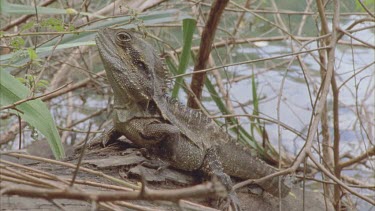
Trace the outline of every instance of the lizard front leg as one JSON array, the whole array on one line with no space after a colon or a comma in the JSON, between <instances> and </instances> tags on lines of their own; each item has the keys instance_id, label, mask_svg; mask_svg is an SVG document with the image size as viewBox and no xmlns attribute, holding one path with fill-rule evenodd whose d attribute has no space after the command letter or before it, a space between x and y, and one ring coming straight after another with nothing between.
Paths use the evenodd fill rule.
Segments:
<instances>
[{"instance_id":1,"label":"lizard front leg","mask_svg":"<svg viewBox=\"0 0 375 211\"><path fill-rule=\"evenodd\" d=\"M204 152L191 142L186 136L182 135L178 127L161 121L155 118L136 118L124 123L116 125L116 131L119 131L127 137L131 141L138 146L146 148L157 154L158 156L167 161L174 167L182 170L191 171L199 169L201 167L204 157Z\"/></svg>"},{"instance_id":2,"label":"lizard front leg","mask_svg":"<svg viewBox=\"0 0 375 211\"><path fill-rule=\"evenodd\" d=\"M113 127L111 128L103 134L102 135L98 137L98 139L102 145L104 147L110 144L115 142L117 139L121 137L121 133L120 133L113 128ZM95 144L95 142L91 143L90 142L90 146L94 146L92 145Z\"/></svg>"},{"instance_id":3,"label":"lizard front leg","mask_svg":"<svg viewBox=\"0 0 375 211\"><path fill-rule=\"evenodd\" d=\"M87 148L93 148L98 145L102 145L104 147L116 141L122 134L117 131L112 127L99 136L98 136L91 140L87 143ZM84 145L84 141L82 141L75 146L74 150L78 152L78 151L82 150L82 148Z\"/></svg>"},{"instance_id":4,"label":"lizard front leg","mask_svg":"<svg viewBox=\"0 0 375 211\"><path fill-rule=\"evenodd\" d=\"M225 173L217 154L217 150L214 146L206 151L206 155L202 166L201 169L203 173L212 178L212 177L216 177L226 188L228 192L228 194L226 198L220 198L218 202L218 208L222 210L229 210L229 206L232 210L238 211L241 210L240 205L240 203L236 193L233 191L232 187L233 185L230 176Z\"/></svg>"},{"instance_id":5,"label":"lizard front leg","mask_svg":"<svg viewBox=\"0 0 375 211\"><path fill-rule=\"evenodd\" d=\"M155 118L135 118L123 123L115 123L115 130L119 132L135 144L140 147L148 148L152 148L155 146L159 145L161 141L169 139L177 139L179 134L179 130L175 126L163 123L159 120Z\"/></svg>"},{"instance_id":6,"label":"lizard front leg","mask_svg":"<svg viewBox=\"0 0 375 211\"><path fill-rule=\"evenodd\" d=\"M231 207L235 211L241 210L239 200L236 194L232 189L232 182L229 175L225 174L221 163L218 157L216 148L214 147L204 151L190 141L186 136L182 135L180 131L176 126L161 122L157 120L145 119L132 119L127 125L126 129L128 133L129 137L125 134L131 141L144 147L153 149L155 151L163 158L176 168L189 171L201 169L207 176L215 176L226 188L229 194L226 198L222 198L219 202L219 208L224 209Z\"/></svg>"}]
</instances>

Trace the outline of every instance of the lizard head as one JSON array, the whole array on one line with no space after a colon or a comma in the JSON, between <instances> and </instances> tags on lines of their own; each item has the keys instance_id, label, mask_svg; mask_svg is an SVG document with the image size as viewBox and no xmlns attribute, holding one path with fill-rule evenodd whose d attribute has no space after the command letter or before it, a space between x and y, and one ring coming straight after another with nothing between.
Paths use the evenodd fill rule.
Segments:
<instances>
[{"instance_id":1,"label":"lizard head","mask_svg":"<svg viewBox=\"0 0 375 211\"><path fill-rule=\"evenodd\" d=\"M108 79L114 91L116 99L116 93L120 97L126 96L127 99L137 103L140 102L150 101L152 97L159 89L157 83L164 81L161 72L164 72L161 61L156 54L154 48L143 39L141 34L134 31L122 29L113 29L107 28L99 31L96 37L96 43L106 71Z\"/></svg>"}]
</instances>

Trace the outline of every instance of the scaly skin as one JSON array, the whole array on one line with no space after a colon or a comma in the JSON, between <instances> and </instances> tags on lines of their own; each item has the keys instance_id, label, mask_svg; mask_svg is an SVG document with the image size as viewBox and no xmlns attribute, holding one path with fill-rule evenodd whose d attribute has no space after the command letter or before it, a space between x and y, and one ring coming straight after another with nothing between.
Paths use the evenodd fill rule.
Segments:
<instances>
[{"instance_id":1,"label":"scaly skin","mask_svg":"<svg viewBox=\"0 0 375 211\"><path fill-rule=\"evenodd\" d=\"M235 209L239 209L238 202L235 193L231 191L232 187L229 175L245 179L256 179L277 172L277 170L251 154L248 150L225 133L212 121L202 113L191 110L165 96L167 77L162 62L151 45L144 41L141 34L133 31L121 29L107 29L99 31L96 41L106 71L109 82L114 92L114 127L111 131L112 137L123 135L140 147L144 147L157 154L176 168L189 171L199 170L210 176L215 175L227 188L230 193L229 199ZM276 177L259 185L266 191L277 197L280 191L282 198L289 194L290 188L284 182L283 178ZM278 179L281 179L281 191L278 187Z\"/></svg>"}]
</instances>

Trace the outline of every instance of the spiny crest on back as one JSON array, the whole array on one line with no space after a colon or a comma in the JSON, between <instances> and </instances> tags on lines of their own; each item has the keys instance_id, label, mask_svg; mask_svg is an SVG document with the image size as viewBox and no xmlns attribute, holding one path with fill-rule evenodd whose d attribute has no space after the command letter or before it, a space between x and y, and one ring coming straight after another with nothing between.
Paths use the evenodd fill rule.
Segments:
<instances>
[{"instance_id":1,"label":"spiny crest on back","mask_svg":"<svg viewBox=\"0 0 375 211\"><path fill-rule=\"evenodd\" d=\"M158 88L161 88L163 94L168 93L170 90L171 84L170 73L167 69L163 59L162 59L156 55L156 52L155 54L156 60L157 60L155 68L156 78L157 81L158 79L158 84L160 87Z\"/></svg>"},{"instance_id":2,"label":"spiny crest on back","mask_svg":"<svg viewBox=\"0 0 375 211\"><path fill-rule=\"evenodd\" d=\"M208 124L212 122L212 120L205 115L205 114L198 110L194 110L179 102L178 100L167 95L164 95L168 104L167 105L167 109L168 109L175 115L182 119L187 123L189 124L196 125L199 127L201 127Z\"/></svg>"}]
</instances>

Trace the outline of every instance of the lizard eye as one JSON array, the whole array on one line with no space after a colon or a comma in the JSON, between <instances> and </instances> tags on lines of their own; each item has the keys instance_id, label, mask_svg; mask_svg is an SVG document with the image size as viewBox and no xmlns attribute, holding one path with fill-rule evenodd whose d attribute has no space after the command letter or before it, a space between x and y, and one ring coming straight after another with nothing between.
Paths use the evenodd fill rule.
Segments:
<instances>
[{"instance_id":1,"label":"lizard eye","mask_svg":"<svg viewBox=\"0 0 375 211\"><path fill-rule=\"evenodd\" d=\"M125 32L119 32L117 35L117 40L121 43L127 42L131 40L131 35L129 33Z\"/></svg>"}]
</instances>

